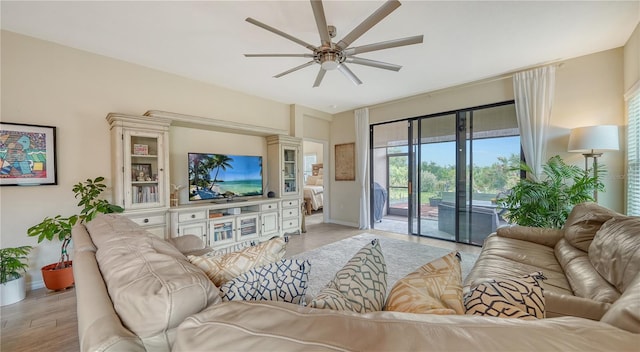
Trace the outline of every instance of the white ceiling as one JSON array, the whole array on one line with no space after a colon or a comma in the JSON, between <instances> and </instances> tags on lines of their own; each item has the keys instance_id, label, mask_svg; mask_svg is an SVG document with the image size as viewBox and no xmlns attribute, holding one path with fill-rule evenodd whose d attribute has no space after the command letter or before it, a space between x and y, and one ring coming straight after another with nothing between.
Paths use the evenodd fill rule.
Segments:
<instances>
[{"instance_id":1,"label":"white ceiling","mask_svg":"<svg viewBox=\"0 0 640 352\"><path fill-rule=\"evenodd\" d=\"M276 79L271 77L310 60L305 58L245 58L243 53L311 53L306 48L244 21L246 17L251 17L315 45L321 44L309 1L105 1L4 1L0 3L2 29L35 37L288 104L299 104L331 114L495 76L540 64L571 58L623 46L640 20L640 1L415 1L404 0L399 8L354 42L355 46L422 34L425 43L361 54L360 57L403 65L399 73L350 63L349 67L364 83L357 87L337 71L328 71L320 87L312 88L318 69L317 64ZM379 1L324 1L327 23L337 27L336 42L383 4Z\"/></svg>"}]
</instances>

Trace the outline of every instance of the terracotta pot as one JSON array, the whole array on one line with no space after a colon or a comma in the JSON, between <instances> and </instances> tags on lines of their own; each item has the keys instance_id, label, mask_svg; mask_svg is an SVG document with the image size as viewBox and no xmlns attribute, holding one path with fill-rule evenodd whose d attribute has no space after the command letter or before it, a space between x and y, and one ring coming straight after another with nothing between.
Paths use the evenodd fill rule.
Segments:
<instances>
[{"instance_id":1,"label":"terracotta pot","mask_svg":"<svg viewBox=\"0 0 640 352\"><path fill-rule=\"evenodd\" d=\"M68 261L64 263L67 264L67 268L56 269L57 263L50 264L43 267L41 269L42 274L44 283L47 288L51 290L60 290L65 289L74 285L74 279L73 274L72 261Z\"/></svg>"}]
</instances>

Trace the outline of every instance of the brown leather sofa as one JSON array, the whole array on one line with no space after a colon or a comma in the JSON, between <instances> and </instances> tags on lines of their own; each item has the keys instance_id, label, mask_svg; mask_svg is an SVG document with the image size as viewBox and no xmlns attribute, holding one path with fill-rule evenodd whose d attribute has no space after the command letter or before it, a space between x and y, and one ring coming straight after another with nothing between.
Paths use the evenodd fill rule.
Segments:
<instances>
[{"instance_id":1,"label":"brown leather sofa","mask_svg":"<svg viewBox=\"0 0 640 352\"><path fill-rule=\"evenodd\" d=\"M637 332L606 320L606 315L599 321L567 316L532 321L463 315L443 316L382 311L364 314L316 309L280 302L220 302L218 290L198 268L190 264L177 247L190 251L202 250L200 243L176 239L172 244L151 235L122 215L100 215L88 224L73 227L74 259L79 337L82 351L159 351L270 350L287 351L332 350L364 351L375 350L400 351L433 350L525 350L529 351L552 350L635 350L640 336ZM613 310L616 303L625 299L628 289L610 306L607 314ZM479 263L484 266L484 256Z\"/></svg>"}]
</instances>

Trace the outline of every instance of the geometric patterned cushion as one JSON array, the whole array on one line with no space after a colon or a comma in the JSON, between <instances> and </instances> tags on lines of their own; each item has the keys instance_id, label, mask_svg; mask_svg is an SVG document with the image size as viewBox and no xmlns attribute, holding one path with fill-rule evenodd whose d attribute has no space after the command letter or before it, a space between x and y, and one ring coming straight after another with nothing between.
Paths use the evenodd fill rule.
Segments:
<instances>
[{"instance_id":1,"label":"geometric patterned cushion","mask_svg":"<svg viewBox=\"0 0 640 352\"><path fill-rule=\"evenodd\" d=\"M542 288L537 280L544 280L545 278L541 272L536 272L519 279L493 279L482 283L473 288L464 298L464 303L466 310L466 314L473 315L484 315L507 318L518 318L527 320L540 319L545 318L545 302Z\"/></svg>"},{"instance_id":2,"label":"geometric patterned cushion","mask_svg":"<svg viewBox=\"0 0 640 352\"><path fill-rule=\"evenodd\" d=\"M263 242L257 245L245 248L239 251L230 253L215 257L201 256L188 256L189 261L203 270L208 277L217 287L221 287L224 283L256 267L261 266L278 261L284 256L286 248L286 243L284 238L280 237Z\"/></svg>"},{"instance_id":3,"label":"geometric patterned cushion","mask_svg":"<svg viewBox=\"0 0 640 352\"><path fill-rule=\"evenodd\" d=\"M390 292L385 304L384 310L424 314L436 314L445 315L464 314L465 310L462 301L462 291L460 257L458 252L454 251L442 257L424 265L396 282Z\"/></svg>"},{"instance_id":4,"label":"geometric patterned cushion","mask_svg":"<svg viewBox=\"0 0 640 352\"><path fill-rule=\"evenodd\" d=\"M304 296L308 286L308 276L310 268L310 264L308 260L300 260L284 259L277 262L255 268L227 282L220 288L223 301L229 301L240 300L244 301L259 300L281 301L298 304L304 304Z\"/></svg>"},{"instance_id":5,"label":"geometric patterned cushion","mask_svg":"<svg viewBox=\"0 0 640 352\"><path fill-rule=\"evenodd\" d=\"M359 250L335 276L318 294L312 301L309 306L315 308L352 311L360 313L379 311L383 309L387 285L387 271L385 261L377 238Z\"/></svg>"}]
</instances>

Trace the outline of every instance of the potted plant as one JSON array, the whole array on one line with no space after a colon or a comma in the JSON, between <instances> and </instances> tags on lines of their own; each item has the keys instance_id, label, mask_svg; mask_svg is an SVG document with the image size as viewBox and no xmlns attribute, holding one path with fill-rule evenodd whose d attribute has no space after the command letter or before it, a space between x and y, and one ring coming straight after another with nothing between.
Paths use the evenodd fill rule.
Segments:
<instances>
[{"instance_id":1,"label":"potted plant","mask_svg":"<svg viewBox=\"0 0 640 352\"><path fill-rule=\"evenodd\" d=\"M20 247L6 248L0 249L0 306L3 306L15 303L24 299L26 295L26 291L24 279L24 274L28 266L24 261L32 247L30 246L22 246Z\"/></svg>"},{"instance_id":2,"label":"potted plant","mask_svg":"<svg viewBox=\"0 0 640 352\"><path fill-rule=\"evenodd\" d=\"M38 236L38 243L42 242L45 238L50 241L54 239L62 240L60 260L56 263L50 264L41 268L44 283L47 288L53 290L60 290L72 286L74 282L72 268L72 264L68 252L68 247L71 241L71 230L76 223L81 222L89 222L99 213L118 213L124 210L121 206L114 205L103 199L98 199L99 195L107 188L103 182L105 177L98 177L93 180L91 179L75 184L72 190L76 199L80 199L78 206L82 207L80 214L64 217L57 215L54 217L47 217L41 222L28 229L28 236L34 237Z\"/></svg>"},{"instance_id":3,"label":"potted plant","mask_svg":"<svg viewBox=\"0 0 640 352\"><path fill-rule=\"evenodd\" d=\"M584 170L576 166L567 164L557 155L550 158L543 168L543 177L539 180L522 179L519 183L508 191L506 195L502 196L497 199L498 206L505 211L504 217L512 223L524 226L555 228L561 228L565 223L568 216L574 205L584 202L594 200L593 195L594 190L604 191L604 185L600 180L605 172L600 168L597 176L592 175L590 170ZM518 169L528 172L532 171L528 165L522 163Z\"/></svg>"}]
</instances>

